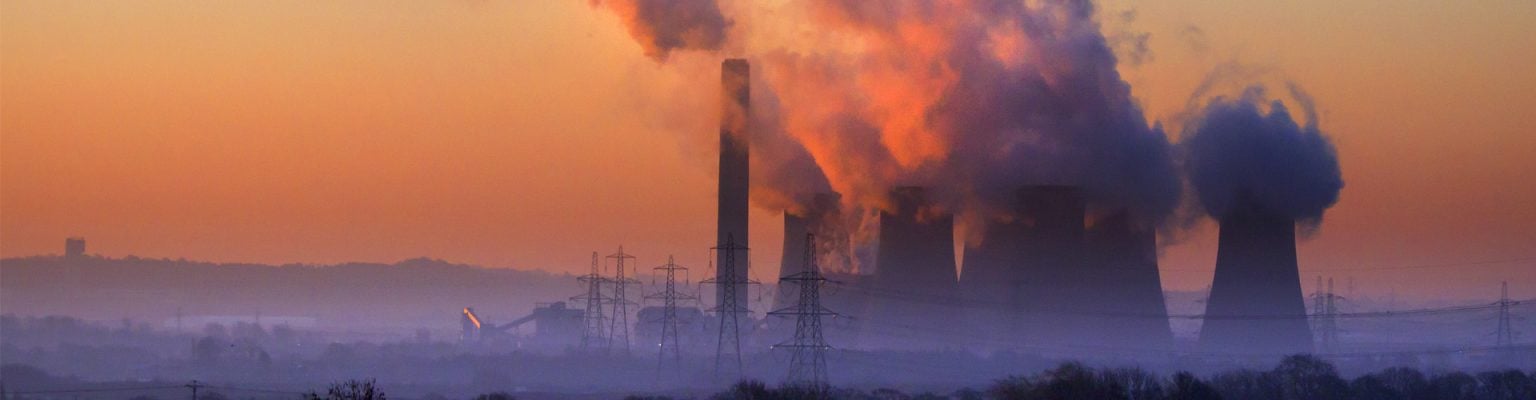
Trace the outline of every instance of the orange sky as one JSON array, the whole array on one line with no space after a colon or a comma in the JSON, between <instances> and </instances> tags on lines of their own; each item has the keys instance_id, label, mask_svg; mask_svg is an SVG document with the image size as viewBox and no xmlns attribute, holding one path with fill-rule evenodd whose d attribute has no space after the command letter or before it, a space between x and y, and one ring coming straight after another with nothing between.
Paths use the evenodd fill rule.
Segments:
<instances>
[{"instance_id":1,"label":"orange sky","mask_svg":"<svg viewBox=\"0 0 1536 400\"><path fill-rule=\"evenodd\" d=\"M342 2L96 2L0 1L0 257L58 253L66 235L86 236L93 254L272 263L391 262L419 255L498 267L582 271L592 250L624 245L648 266L675 252L682 262L703 264L714 227L713 131L691 132L652 117L651 108L673 108L632 95L690 81L644 57L613 16L579 1ZM1516 296L1536 294L1536 142L1536 2L1304 1L1268 3L1116 0L1103 5L1107 29L1150 33L1151 62L1120 68L1151 117L1171 124L1195 86L1216 66L1235 63L1304 85L1317 99L1324 129L1334 135L1347 185L1319 233L1299 246L1304 276L1323 270L1528 259L1458 268L1329 272L1341 279L1354 276L1361 291L1465 297L1486 296L1504 278ZM1208 225L1164 248L1164 285L1175 290L1207 285L1216 246ZM775 213L758 209L753 216L755 278L771 279L779 258L780 222ZM1127 23L1113 16L1134 6L1137 16Z\"/></svg>"}]
</instances>

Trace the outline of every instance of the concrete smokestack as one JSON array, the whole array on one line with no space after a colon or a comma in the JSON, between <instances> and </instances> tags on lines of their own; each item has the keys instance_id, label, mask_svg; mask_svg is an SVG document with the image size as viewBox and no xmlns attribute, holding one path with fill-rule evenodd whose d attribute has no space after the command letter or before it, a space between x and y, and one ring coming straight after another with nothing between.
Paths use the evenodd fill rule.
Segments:
<instances>
[{"instance_id":1,"label":"concrete smokestack","mask_svg":"<svg viewBox=\"0 0 1536 400\"><path fill-rule=\"evenodd\" d=\"M721 96L720 147L717 213L717 247L725 247L728 237L733 238L736 245L742 248L749 247L748 227L750 134L748 127L750 112L750 67L745 59L729 59L722 63L721 78L722 92ZM736 281L745 281L748 276L748 251L737 251L734 272ZM726 257L724 250L717 253L717 280L723 282L729 279L724 265ZM745 283L736 285L736 303L741 309L746 309L747 289ZM725 285L718 285L716 300L721 304L725 303Z\"/></svg>"},{"instance_id":2,"label":"concrete smokestack","mask_svg":"<svg viewBox=\"0 0 1536 400\"><path fill-rule=\"evenodd\" d=\"M1207 350L1220 352L1274 354L1303 353L1312 351L1312 339L1300 285L1295 246L1295 220L1280 213L1265 209L1248 199L1240 200L1220 218L1220 231L1215 273L1200 338L1200 345Z\"/></svg>"},{"instance_id":3,"label":"concrete smokestack","mask_svg":"<svg viewBox=\"0 0 1536 400\"><path fill-rule=\"evenodd\" d=\"M1110 212L1098 219L1086 232L1085 269L1079 273L1091 278L1078 298L1087 309L1088 325L1073 337L1095 343L1138 348L1170 348L1173 341L1161 285L1158 267L1155 230L1152 225L1140 222L1129 212L1124 209Z\"/></svg>"},{"instance_id":4,"label":"concrete smokestack","mask_svg":"<svg viewBox=\"0 0 1536 400\"><path fill-rule=\"evenodd\" d=\"M958 322L958 287L953 240L953 216L939 211L928 200L924 187L901 187L893 190L894 210L880 212L879 246L874 284L878 304L869 318L879 323L866 329L888 333L878 344L911 348L934 348L947 346L946 338L936 334Z\"/></svg>"}]
</instances>

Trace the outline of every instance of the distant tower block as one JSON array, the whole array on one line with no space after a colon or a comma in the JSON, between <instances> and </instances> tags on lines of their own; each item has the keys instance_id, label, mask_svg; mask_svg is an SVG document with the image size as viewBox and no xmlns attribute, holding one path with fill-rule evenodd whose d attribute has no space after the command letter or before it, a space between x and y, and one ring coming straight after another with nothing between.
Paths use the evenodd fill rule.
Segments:
<instances>
[{"instance_id":1,"label":"distant tower block","mask_svg":"<svg viewBox=\"0 0 1536 400\"><path fill-rule=\"evenodd\" d=\"M745 59L728 59L723 62L721 73L721 105L717 216L717 247L725 248L727 238L734 237L737 263L725 263L727 254L717 254L716 266L734 265L734 275L744 281L749 275L746 248L750 247L748 237L749 175L750 132L748 126L750 111L750 67ZM746 305L747 290L744 283L739 283L733 292L740 298L733 300L734 304ZM718 287L716 299L718 305L727 303L723 298L727 292L724 287ZM716 279L723 282L729 282L726 271L717 271Z\"/></svg>"},{"instance_id":2,"label":"distant tower block","mask_svg":"<svg viewBox=\"0 0 1536 400\"><path fill-rule=\"evenodd\" d=\"M1086 207L1082 190L1076 186L1042 185L1025 187L1020 191L1023 219L1028 226L1022 251L1023 261L1010 278L1009 282L1023 282L1014 286L1010 295L1026 311L1021 319L1024 325L1016 330L1026 335L1025 340L1038 344L1056 344L1075 341L1070 339L1082 326L1082 319L1075 316L1083 306L1078 300L1099 294L1082 293L1086 284L1092 278L1083 276L1082 268L1084 252Z\"/></svg>"},{"instance_id":3,"label":"distant tower block","mask_svg":"<svg viewBox=\"0 0 1536 400\"><path fill-rule=\"evenodd\" d=\"M1155 230L1151 224L1138 220L1129 211L1121 209L1107 213L1087 230L1083 276L1095 277L1083 287L1077 298L1089 312L1088 325L1072 336L1082 341L1125 347L1164 349L1172 347L1172 336L1163 295L1158 267Z\"/></svg>"},{"instance_id":4,"label":"distant tower block","mask_svg":"<svg viewBox=\"0 0 1536 400\"><path fill-rule=\"evenodd\" d=\"M1300 285L1295 245L1294 220L1247 201L1220 217L1220 230L1216 268L1200 337L1200 346L1209 351L1235 353L1280 354L1312 352L1312 339Z\"/></svg>"},{"instance_id":5,"label":"distant tower block","mask_svg":"<svg viewBox=\"0 0 1536 400\"><path fill-rule=\"evenodd\" d=\"M86 242L84 238L80 237L71 237L66 239L65 246L65 258L79 258L85 256L86 248Z\"/></svg>"},{"instance_id":6,"label":"distant tower block","mask_svg":"<svg viewBox=\"0 0 1536 400\"><path fill-rule=\"evenodd\" d=\"M939 211L927 200L925 189L918 187L900 187L893 191L894 210L880 212L879 246L874 286L876 306L868 317L873 326L866 326L877 337L886 336L875 345L911 348L930 348L951 347L949 339L936 334L959 321L958 315L963 309L960 303L953 242L953 216Z\"/></svg>"}]
</instances>

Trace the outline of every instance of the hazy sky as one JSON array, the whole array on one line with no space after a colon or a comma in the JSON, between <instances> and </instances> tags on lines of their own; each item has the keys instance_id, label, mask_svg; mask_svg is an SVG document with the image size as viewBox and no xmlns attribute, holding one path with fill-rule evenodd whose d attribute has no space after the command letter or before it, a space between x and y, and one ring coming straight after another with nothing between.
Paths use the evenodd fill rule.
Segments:
<instances>
[{"instance_id":1,"label":"hazy sky","mask_svg":"<svg viewBox=\"0 0 1536 400\"><path fill-rule=\"evenodd\" d=\"M87 236L92 254L269 263L391 262L421 256L499 267L584 271L592 250L610 252L621 243L645 265L661 264L669 253L701 270L714 234L713 131L687 132L654 117L653 108L671 108L631 96L686 79L645 57L613 15L581 1L321 2L279 1L76 2L0 1L0 257L60 253L64 236ZM1106 31L1149 34L1150 59L1119 68L1152 119L1173 125L1197 85L1218 67L1299 83L1312 93L1339 152L1346 186L1319 231L1299 245L1303 276L1353 277L1360 292L1485 297L1508 279L1516 296L1536 294L1536 94L1536 1L1442 1L1134 2L1121 0L1100 5ZM1164 285L1173 290L1207 286L1216 251L1212 228L1198 226L1163 249ZM757 210L751 219L756 279L771 279L777 271L781 223L776 211ZM1385 268L1523 259L1455 267L1375 270Z\"/></svg>"}]
</instances>

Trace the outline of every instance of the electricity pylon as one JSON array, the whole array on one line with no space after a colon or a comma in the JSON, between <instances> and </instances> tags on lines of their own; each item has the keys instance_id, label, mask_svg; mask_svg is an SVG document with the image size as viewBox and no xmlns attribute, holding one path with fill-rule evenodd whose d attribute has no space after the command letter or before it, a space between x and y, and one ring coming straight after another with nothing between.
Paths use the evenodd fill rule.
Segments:
<instances>
[{"instance_id":1,"label":"electricity pylon","mask_svg":"<svg viewBox=\"0 0 1536 400\"><path fill-rule=\"evenodd\" d=\"M598 253L594 251L592 255L590 273L577 278L586 286L587 290L585 294L572 297L571 300L585 302L585 310L583 316L583 330L581 344L581 350L585 352L594 350L599 346L604 346L605 351L608 344L608 339L605 334L604 325L607 321L603 314L603 307L610 299L603 294L603 287L609 280L601 275L601 266Z\"/></svg>"},{"instance_id":2,"label":"electricity pylon","mask_svg":"<svg viewBox=\"0 0 1536 400\"><path fill-rule=\"evenodd\" d=\"M614 347L616 341L622 341L624 356L630 355L630 329L628 321L628 306L637 304L628 300L626 290L627 286L641 284L638 280L626 277L626 260L635 260L634 256L625 253L621 245L617 252L606 257L615 260L615 274L611 281L613 288L613 296L611 300L613 307L613 312L609 338L609 348Z\"/></svg>"},{"instance_id":3,"label":"electricity pylon","mask_svg":"<svg viewBox=\"0 0 1536 400\"><path fill-rule=\"evenodd\" d=\"M715 377L719 378L728 353L734 360L736 379L741 378L744 373L740 342L739 319L741 315L749 312L746 304L740 304L736 291L738 287L759 283L737 275L735 266L738 261L736 257L738 253L748 254L746 263L751 261L748 247L737 246L732 235L727 235L727 241L723 245L711 248L714 253L725 252L722 264L714 266L718 273L717 278L706 280L700 283L722 285L721 299L717 299L718 305L710 311L716 312L719 323L714 371ZM715 259L715 254L711 254L711 260Z\"/></svg>"},{"instance_id":4,"label":"electricity pylon","mask_svg":"<svg viewBox=\"0 0 1536 400\"><path fill-rule=\"evenodd\" d=\"M811 390L820 395L824 395L828 385L828 378L825 351L830 348L822 334L821 316L837 316L838 314L822 306L820 300L820 288L828 280L820 273L816 255L814 234L808 234L802 272L780 277L780 284L796 284L799 292L798 300L795 306L773 311L769 315L785 317L793 316L796 320L795 336L791 340L772 346L776 348L785 348L791 351L790 367L787 379L787 384L802 386Z\"/></svg>"},{"instance_id":5,"label":"electricity pylon","mask_svg":"<svg viewBox=\"0 0 1536 400\"><path fill-rule=\"evenodd\" d=\"M1513 342L1513 332L1509 310L1512 303L1508 296L1508 290L1507 282L1501 282L1501 297L1498 303L1498 326L1496 332L1496 344L1500 347L1505 347L1512 346Z\"/></svg>"},{"instance_id":6,"label":"electricity pylon","mask_svg":"<svg viewBox=\"0 0 1536 400\"><path fill-rule=\"evenodd\" d=\"M645 296L645 299L659 300L663 301L663 315L660 321L661 327L660 341L658 351L658 379L667 369L667 359L670 351L673 364L671 369L676 372L680 369L682 364L678 329L677 300L696 300L697 296L690 294L679 292L676 287L676 274L680 271L687 273L688 268L675 264L674 257L669 255L667 264L653 268L653 270L662 271L665 277L663 291Z\"/></svg>"},{"instance_id":7,"label":"electricity pylon","mask_svg":"<svg viewBox=\"0 0 1536 400\"><path fill-rule=\"evenodd\" d=\"M1337 316L1339 312L1336 301L1343 298L1334 294L1333 280L1330 276L1328 280L1326 293L1322 289L1322 277L1318 276L1317 281L1317 290L1314 294L1314 308L1313 313L1316 320L1315 328L1317 331L1320 350L1325 353L1332 353L1338 351L1338 335Z\"/></svg>"}]
</instances>

